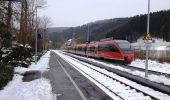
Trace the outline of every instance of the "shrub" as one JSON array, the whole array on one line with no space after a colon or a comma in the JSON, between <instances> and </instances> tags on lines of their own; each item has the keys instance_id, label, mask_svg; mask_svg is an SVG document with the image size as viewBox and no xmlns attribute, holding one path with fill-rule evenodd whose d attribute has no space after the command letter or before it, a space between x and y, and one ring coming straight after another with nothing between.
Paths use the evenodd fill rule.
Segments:
<instances>
[{"instance_id":1,"label":"shrub","mask_svg":"<svg viewBox=\"0 0 170 100\"><path fill-rule=\"evenodd\" d=\"M0 56L1 56L1 62L5 63L3 64L11 65L15 67L16 66L28 67L28 66L31 62L31 60L30 60L32 56L31 53L31 47L27 45L24 46L24 45L16 43L16 44L11 47L13 48L2 48L1 51L2 52Z\"/></svg>"},{"instance_id":2,"label":"shrub","mask_svg":"<svg viewBox=\"0 0 170 100\"><path fill-rule=\"evenodd\" d=\"M7 83L11 80L12 80L14 72L14 68L9 66L7 66L0 64L0 90L5 86L6 86Z\"/></svg>"}]
</instances>

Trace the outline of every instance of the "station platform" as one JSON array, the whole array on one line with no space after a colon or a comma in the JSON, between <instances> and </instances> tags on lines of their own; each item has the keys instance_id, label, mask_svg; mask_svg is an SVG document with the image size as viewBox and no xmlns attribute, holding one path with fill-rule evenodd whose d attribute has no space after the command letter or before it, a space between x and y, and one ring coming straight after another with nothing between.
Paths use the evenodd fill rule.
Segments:
<instances>
[{"instance_id":1,"label":"station platform","mask_svg":"<svg viewBox=\"0 0 170 100\"><path fill-rule=\"evenodd\" d=\"M56 100L84 100L81 96L80 94L72 82L67 75L63 69L62 65L60 63L57 58L54 58L55 55L54 54L50 57L52 57L49 64L50 65L50 69L49 72L48 77L50 80L52 86L52 90L55 95L56 93Z\"/></svg>"},{"instance_id":2,"label":"station platform","mask_svg":"<svg viewBox=\"0 0 170 100\"><path fill-rule=\"evenodd\" d=\"M57 53L51 52L51 56L49 64L50 68L48 72L45 75L46 78L50 80L52 87L52 91L54 95L55 93L56 99L57 100L113 100L99 88L93 83L76 70L67 63L56 54Z\"/></svg>"}]
</instances>

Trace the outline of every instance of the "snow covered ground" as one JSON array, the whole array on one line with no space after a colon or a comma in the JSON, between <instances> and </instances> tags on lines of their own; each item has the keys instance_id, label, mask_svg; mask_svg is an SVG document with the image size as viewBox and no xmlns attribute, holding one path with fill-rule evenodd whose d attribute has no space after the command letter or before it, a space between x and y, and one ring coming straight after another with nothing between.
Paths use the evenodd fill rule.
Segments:
<instances>
[{"instance_id":1,"label":"snow covered ground","mask_svg":"<svg viewBox=\"0 0 170 100\"><path fill-rule=\"evenodd\" d=\"M148 66L149 66L148 69L154 71L165 73L170 74L170 64L168 63L160 63L156 61L149 60L148 63L149 61ZM132 66L134 66L140 68L145 69L145 60L137 59L130 64Z\"/></svg>"},{"instance_id":2,"label":"snow covered ground","mask_svg":"<svg viewBox=\"0 0 170 100\"><path fill-rule=\"evenodd\" d=\"M79 71L83 74L84 72L88 74L89 76L86 76L89 80L90 78L88 77L91 76L92 78L98 81L115 93L120 96L126 100L150 100L151 98L140 93L138 93L134 90L130 89L130 88L125 86L125 85L118 83L110 78L93 70L94 68L95 69L99 71L100 72L104 73L111 77L113 77L118 80L122 81L124 83L128 84L128 85L136 88L142 91L144 91L155 97L156 97L162 100L169 100L170 98L170 96L159 92L154 90L147 87L142 86L125 78L119 76L111 72L108 72L107 70L99 68L89 64L85 63L84 64L90 67L92 68L85 67L83 64L77 63L79 62L84 63L82 62L77 60L78 62L75 61L76 59L70 57L59 52L60 51L55 51L59 56L63 58L69 63L74 66L73 67ZM117 98L116 97L112 95L113 99ZM107 93L109 91L103 90L104 91ZM103 86L99 87L102 88L102 87Z\"/></svg>"},{"instance_id":3,"label":"snow covered ground","mask_svg":"<svg viewBox=\"0 0 170 100\"><path fill-rule=\"evenodd\" d=\"M23 76L19 74L26 72L26 71L30 71L34 70L43 72L47 70L48 70L49 64L48 66L50 55L50 51L49 51L44 55L40 59L37 64L32 63L29 67L30 68L25 68L19 67L15 68L15 73L19 73L17 74L15 74L12 81L8 83L8 84L4 89L0 91L0 100L53 100L52 88L50 83L49 80L48 80L44 78L34 80L30 82L23 82L22 80Z\"/></svg>"},{"instance_id":4,"label":"snow covered ground","mask_svg":"<svg viewBox=\"0 0 170 100\"><path fill-rule=\"evenodd\" d=\"M41 57L37 64L32 63L29 67L30 68L16 67L15 70L15 74L12 81L2 90L0 92L0 100L52 100L54 99L54 95L52 93L52 88L50 84L49 80L48 80L44 78L34 80L30 82L23 82L22 80L23 76L19 74L25 73L27 71L38 71L43 72L48 70L49 68L49 64L48 66L50 55L50 51L48 51L45 55ZM149 61L149 69L151 70L160 71L168 73L170 72L170 64L166 63L162 64L155 61ZM144 77L144 73L139 71L134 71L126 69L120 66L112 65L114 64L109 64L90 58L88 58L89 60L106 65L109 67L111 67L122 70L135 75L140 75L138 76ZM115 89L114 91L117 91L112 83L115 83L109 80L111 79L105 78L102 75L100 78L98 73L95 74L95 72L85 68L81 70L88 70L89 75L94 75L94 79L95 78L102 81L104 84L109 85L109 88ZM148 79L156 82L163 83L167 85L170 85L170 79L167 78L163 76L148 75ZM140 67L143 67L144 69L144 60L140 60L138 59L131 63L132 66ZM108 72L105 70L100 70L107 73L110 74L108 75L119 77L112 73ZM70 58L62 54L57 51L57 53L59 53L59 55L66 59L68 59ZM72 61L70 61L76 65L77 65L79 64L77 64ZM95 69L95 65L90 67L94 67ZM135 84L130 82L129 84ZM116 87L117 89L121 87ZM83 65L78 65L80 66L80 67ZM109 95L113 96L112 94Z\"/></svg>"}]
</instances>

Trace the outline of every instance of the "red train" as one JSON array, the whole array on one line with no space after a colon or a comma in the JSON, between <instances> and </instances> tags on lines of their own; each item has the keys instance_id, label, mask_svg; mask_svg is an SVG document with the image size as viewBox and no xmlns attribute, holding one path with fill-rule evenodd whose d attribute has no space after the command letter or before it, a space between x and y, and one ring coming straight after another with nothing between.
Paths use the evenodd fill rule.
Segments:
<instances>
[{"instance_id":1,"label":"red train","mask_svg":"<svg viewBox=\"0 0 170 100\"><path fill-rule=\"evenodd\" d=\"M125 40L104 40L104 41L89 43L91 44L79 44L72 46L70 46L66 47L65 51L71 53L77 54L79 55L92 57L99 58L109 59L118 60L126 62L130 62L134 60L134 53L129 42Z\"/></svg>"}]
</instances>

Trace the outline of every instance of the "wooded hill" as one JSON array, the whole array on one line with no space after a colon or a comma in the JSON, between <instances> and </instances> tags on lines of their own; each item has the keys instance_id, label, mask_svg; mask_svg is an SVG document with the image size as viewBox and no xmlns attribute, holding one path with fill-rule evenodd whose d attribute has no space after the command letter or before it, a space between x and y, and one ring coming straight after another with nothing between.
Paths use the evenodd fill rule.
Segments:
<instances>
[{"instance_id":1,"label":"wooded hill","mask_svg":"<svg viewBox=\"0 0 170 100\"><path fill-rule=\"evenodd\" d=\"M93 22L86 24L81 26L75 27L66 28L65 30L56 31L56 32L49 33L49 37L57 47L58 47L62 44L67 40L73 37L77 39L77 42L81 43L85 43L86 41L87 34L88 28L88 24L89 24L90 37L90 41L97 41L103 38L113 37L116 39L125 39L131 42L135 42L138 38L145 35L146 34L147 20L147 15L145 14L143 15L138 15L133 17L127 18L120 18L110 19ZM170 10L165 10L167 11L162 11L151 13L150 18L150 32L153 37L157 37L165 39L166 41L170 41Z\"/></svg>"}]
</instances>

